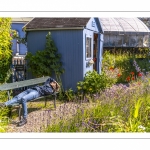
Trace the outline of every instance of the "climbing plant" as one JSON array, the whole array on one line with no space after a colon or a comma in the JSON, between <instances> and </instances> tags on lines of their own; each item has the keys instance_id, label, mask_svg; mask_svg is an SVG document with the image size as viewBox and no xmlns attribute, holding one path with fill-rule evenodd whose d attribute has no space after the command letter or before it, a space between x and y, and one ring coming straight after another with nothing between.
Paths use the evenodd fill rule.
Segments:
<instances>
[{"instance_id":1,"label":"climbing plant","mask_svg":"<svg viewBox=\"0 0 150 150\"><path fill-rule=\"evenodd\" d=\"M13 39L16 39L18 44L25 44L23 45L27 46L27 39L25 30L23 30L25 34L25 35L26 36L22 37L19 36L17 31L15 30L10 31L13 33L11 34Z\"/></svg>"},{"instance_id":2,"label":"climbing plant","mask_svg":"<svg viewBox=\"0 0 150 150\"><path fill-rule=\"evenodd\" d=\"M49 31L48 34L46 36L46 40L45 49L43 50L38 50L34 55L30 52L28 52L25 58L27 60L28 66L28 71L29 71L36 77L42 77L43 75L46 76L50 76L54 73L57 76L61 75L64 71L64 69L62 67L61 59L61 55L59 54L54 42L52 39L51 34Z\"/></svg>"}]
</instances>

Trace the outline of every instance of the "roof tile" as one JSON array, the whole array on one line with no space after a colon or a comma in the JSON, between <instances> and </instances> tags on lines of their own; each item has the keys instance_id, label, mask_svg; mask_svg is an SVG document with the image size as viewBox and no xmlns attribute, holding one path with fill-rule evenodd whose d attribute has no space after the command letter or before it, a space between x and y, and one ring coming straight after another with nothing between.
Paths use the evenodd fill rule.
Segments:
<instances>
[{"instance_id":1,"label":"roof tile","mask_svg":"<svg viewBox=\"0 0 150 150\"><path fill-rule=\"evenodd\" d=\"M34 19L29 22L29 23L24 26L25 27L27 28L25 29L35 29L50 28L60 28L75 27L82 27L86 26L86 25L88 22L90 18L34 18Z\"/></svg>"}]
</instances>

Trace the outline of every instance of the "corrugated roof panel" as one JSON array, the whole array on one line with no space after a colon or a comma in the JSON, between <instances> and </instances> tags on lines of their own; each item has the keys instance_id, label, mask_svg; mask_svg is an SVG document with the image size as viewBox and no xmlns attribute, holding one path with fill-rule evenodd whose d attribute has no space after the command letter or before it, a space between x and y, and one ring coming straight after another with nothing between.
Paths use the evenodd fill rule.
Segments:
<instances>
[{"instance_id":1,"label":"corrugated roof panel","mask_svg":"<svg viewBox=\"0 0 150 150\"><path fill-rule=\"evenodd\" d=\"M140 20L137 18L100 18L101 23L102 25L102 29L103 27L104 32L107 31L115 31L122 32L120 31L129 32L150 32L150 31L146 25Z\"/></svg>"}]
</instances>

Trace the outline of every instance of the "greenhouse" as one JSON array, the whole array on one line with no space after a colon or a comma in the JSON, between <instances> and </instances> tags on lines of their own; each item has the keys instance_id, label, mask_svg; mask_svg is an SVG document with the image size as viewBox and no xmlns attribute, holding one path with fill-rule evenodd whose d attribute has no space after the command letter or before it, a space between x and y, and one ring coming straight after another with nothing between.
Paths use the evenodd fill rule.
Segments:
<instances>
[{"instance_id":1,"label":"greenhouse","mask_svg":"<svg viewBox=\"0 0 150 150\"><path fill-rule=\"evenodd\" d=\"M136 18L99 18L104 32L104 48L118 47L135 47L148 47L150 46L149 41L149 35L150 31L149 29L140 19Z\"/></svg>"}]
</instances>

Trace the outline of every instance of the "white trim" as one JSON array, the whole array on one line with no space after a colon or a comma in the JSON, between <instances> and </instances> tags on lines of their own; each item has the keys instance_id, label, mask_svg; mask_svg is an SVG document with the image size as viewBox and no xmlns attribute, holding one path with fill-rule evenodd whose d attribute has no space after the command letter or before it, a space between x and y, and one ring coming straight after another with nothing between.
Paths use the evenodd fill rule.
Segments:
<instances>
[{"instance_id":1,"label":"white trim","mask_svg":"<svg viewBox=\"0 0 150 150\"><path fill-rule=\"evenodd\" d=\"M86 34L85 43L85 58L86 56L85 60L87 61L91 59L92 59L92 43L93 45L92 38L93 40L92 36ZM90 46L91 56L89 57L88 58L86 54L87 50L87 46L86 48L87 41L87 38L90 38L90 43L91 45Z\"/></svg>"},{"instance_id":2,"label":"white trim","mask_svg":"<svg viewBox=\"0 0 150 150\"><path fill-rule=\"evenodd\" d=\"M25 24L29 22L27 21L12 21L12 23L19 23L17 24L21 23Z\"/></svg>"},{"instance_id":3,"label":"white trim","mask_svg":"<svg viewBox=\"0 0 150 150\"><path fill-rule=\"evenodd\" d=\"M22 27L22 31L24 27L36 17L34 17Z\"/></svg>"}]
</instances>

